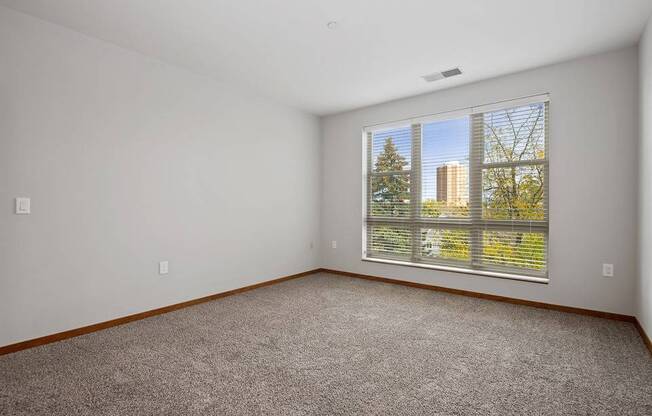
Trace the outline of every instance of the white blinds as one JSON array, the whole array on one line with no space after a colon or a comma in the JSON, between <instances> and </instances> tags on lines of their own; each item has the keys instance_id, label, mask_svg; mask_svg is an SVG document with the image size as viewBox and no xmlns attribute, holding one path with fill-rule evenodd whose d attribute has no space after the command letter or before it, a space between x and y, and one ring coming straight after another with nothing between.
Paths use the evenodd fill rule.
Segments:
<instances>
[{"instance_id":1,"label":"white blinds","mask_svg":"<svg viewBox=\"0 0 652 416\"><path fill-rule=\"evenodd\" d=\"M367 160L366 172L365 257L372 258L543 277L547 277L548 193L548 104L547 95L534 98L454 112L450 116L424 117L386 127L366 130L365 141Z\"/></svg>"}]
</instances>

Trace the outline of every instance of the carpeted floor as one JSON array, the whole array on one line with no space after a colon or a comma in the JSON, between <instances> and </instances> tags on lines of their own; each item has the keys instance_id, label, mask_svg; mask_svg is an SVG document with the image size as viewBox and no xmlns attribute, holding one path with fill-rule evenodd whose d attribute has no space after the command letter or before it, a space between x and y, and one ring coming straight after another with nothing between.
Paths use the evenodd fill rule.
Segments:
<instances>
[{"instance_id":1,"label":"carpeted floor","mask_svg":"<svg viewBox=\"0 0 652 416\"><path fill-rule=\"evenodd\" d=\"M321 274L279 284L69 340L0 357L0 415L229 415L233 414L336 415L366 414L428 415L652 415L652 359L632 324L476 299L368 281Z\"/></svg>"}]
</instances>

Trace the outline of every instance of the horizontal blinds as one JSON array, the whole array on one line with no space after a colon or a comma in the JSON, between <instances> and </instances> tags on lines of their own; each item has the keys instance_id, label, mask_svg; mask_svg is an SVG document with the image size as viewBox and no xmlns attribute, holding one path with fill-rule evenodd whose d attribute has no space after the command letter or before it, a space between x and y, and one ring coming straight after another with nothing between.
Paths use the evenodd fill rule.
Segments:
<instances>
[{"instance_id":1,"label":"horizontal blinds","mask_svg":"<svg viewBox=\"0 0 652 416\"><path fill-rule=\"evenodd\" d=\"M469 117L461 117L452 119L422 124L420 144L422 148L422 153L420 166L422 179L421 183L422 197L420 201L422 217L436 219L463 218L469 218L469 172L470 154Z\"/></svg>"},{"instance_id":2,"label":"horizontal blinds","mask_svg":"<svg viewBox=\"0 0 652 416\"><path fill-rule=\"evenodd\" d=\"M486 221L507 221L515 225L529 224L547 220L547 172L548 168L547 141L548 103L536 103L528 105L472 115L472 151L475 158L472 163L477 167L476 172L471 181L471 187L475 189L481 200L473 214L476 218Z\"/></svg>"},{"instance_id":3,"label":"horizontal blinds","mask_svg":"<svg viewBox=\"0 0 652 416\"><path fill-rule=\"evenodd\" d=\"M473 163L478 167L471 184L480 200L473 215L481 233L477 244L480 248L475 262L478 267L502 271L524 271L534 275L546 274L547 258L548 210L548 139L548 102L539 102L475 114L472 118L472 150L476 159Z\"/></svg>"},{"instance_id":4,"label":"horizontal blinds","mask_svg":"<svg viewBox=\"0 0 652 416\"><path fill-rule=\"evenodd\" d=\"M538 94L510 100L506 100L493 103L447 111L389 122L376 124L364 127L363 132L373 132L381 130L388 130L408 125L428 123L439 121L465 117L475 114L485 113L504 109L517 107L539 103L545 103L549 101L549 94Z\"/></svg>"},{"instance_id":5,"label":"horizontal blinds","mask_svg":"<svg viewBox=\"0 0 652 416\"><path fill-rule=\"evenodd\" d=\"M367 151L367 187L366 256L379 258L537 276L547 275L548 205L548 101L538 102L519 100L512 106L485 106L486 112L471 111L467 114L455 113L455 117L434 119L409 125L394 125L390 128L369 131L366 135Z\"/></svg>"},{"instance_id":6,"label":"horizontal blinds","mask_svg":"<svg viewBox=\"0 0 652 416\"><path fill-rule=\"evenodd\" d=\"M413 181L412 168L412 153L413 141L412 126L406 125L377 131L370 134L369 152L371 159L368 184L370 189L370 198L368 206L371 217L408 218L412 217L411 206L411 190Z\"/></svg>"}]
</instances>

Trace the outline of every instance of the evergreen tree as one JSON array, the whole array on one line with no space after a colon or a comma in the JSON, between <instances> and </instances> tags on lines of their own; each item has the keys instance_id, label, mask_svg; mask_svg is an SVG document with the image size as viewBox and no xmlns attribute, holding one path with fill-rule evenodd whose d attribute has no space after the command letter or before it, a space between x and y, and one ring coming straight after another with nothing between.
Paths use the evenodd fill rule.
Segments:
<instances>
[{"instance_id":1,"label":"evergreen tree","mask_svg":"<svg viewBox=\"0 0 652 416\"><path fill-rule=\"evenodd\" d=\"M378 216L408 216L410 212L409 197L409 176L401 174L374 177L372 181L372 214ZM404 229L390 226L378 226L372 230L372 249L376 251L406 254L410 253L410 232ZM383 152L377 157L374 172L401 172L407 164L406 158L399 153L390 136L385 141Z\"/></svg>"},{"instance_id":2,"label":"evergreen tree","mask_svg":"<svg viewBox=\"0 0 652 416\"><path fill-rule=\"evenodd\" d=\"M401 203L405 200L409 199L409 178L405 175L389 175L375 178L372 184L373 200L380 203L394 203L398 202ZM388 137L385 142L383 151L378 157L375 164L375 172L387 172L402 171L407 164L406 159L398 151L391 137Z\"/></svg>"}]
</instances>

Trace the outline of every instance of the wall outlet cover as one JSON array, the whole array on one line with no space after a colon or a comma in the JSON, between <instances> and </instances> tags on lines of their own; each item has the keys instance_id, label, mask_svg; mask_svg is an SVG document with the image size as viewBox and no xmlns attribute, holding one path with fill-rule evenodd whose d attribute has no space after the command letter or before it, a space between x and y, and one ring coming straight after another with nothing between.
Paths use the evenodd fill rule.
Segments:
<instances>
[{"instance_id":1,"label":"wall outlet cover","mask_svg":"<svg viewBox=\"0 0 652 416\"><path fill-rule=\"evenodd\" d=\"M15 200L15 213L23 215L32 213L31 212L31 202L30 198L22 197L17 197Z\"/></svg>"}]
</instances>

